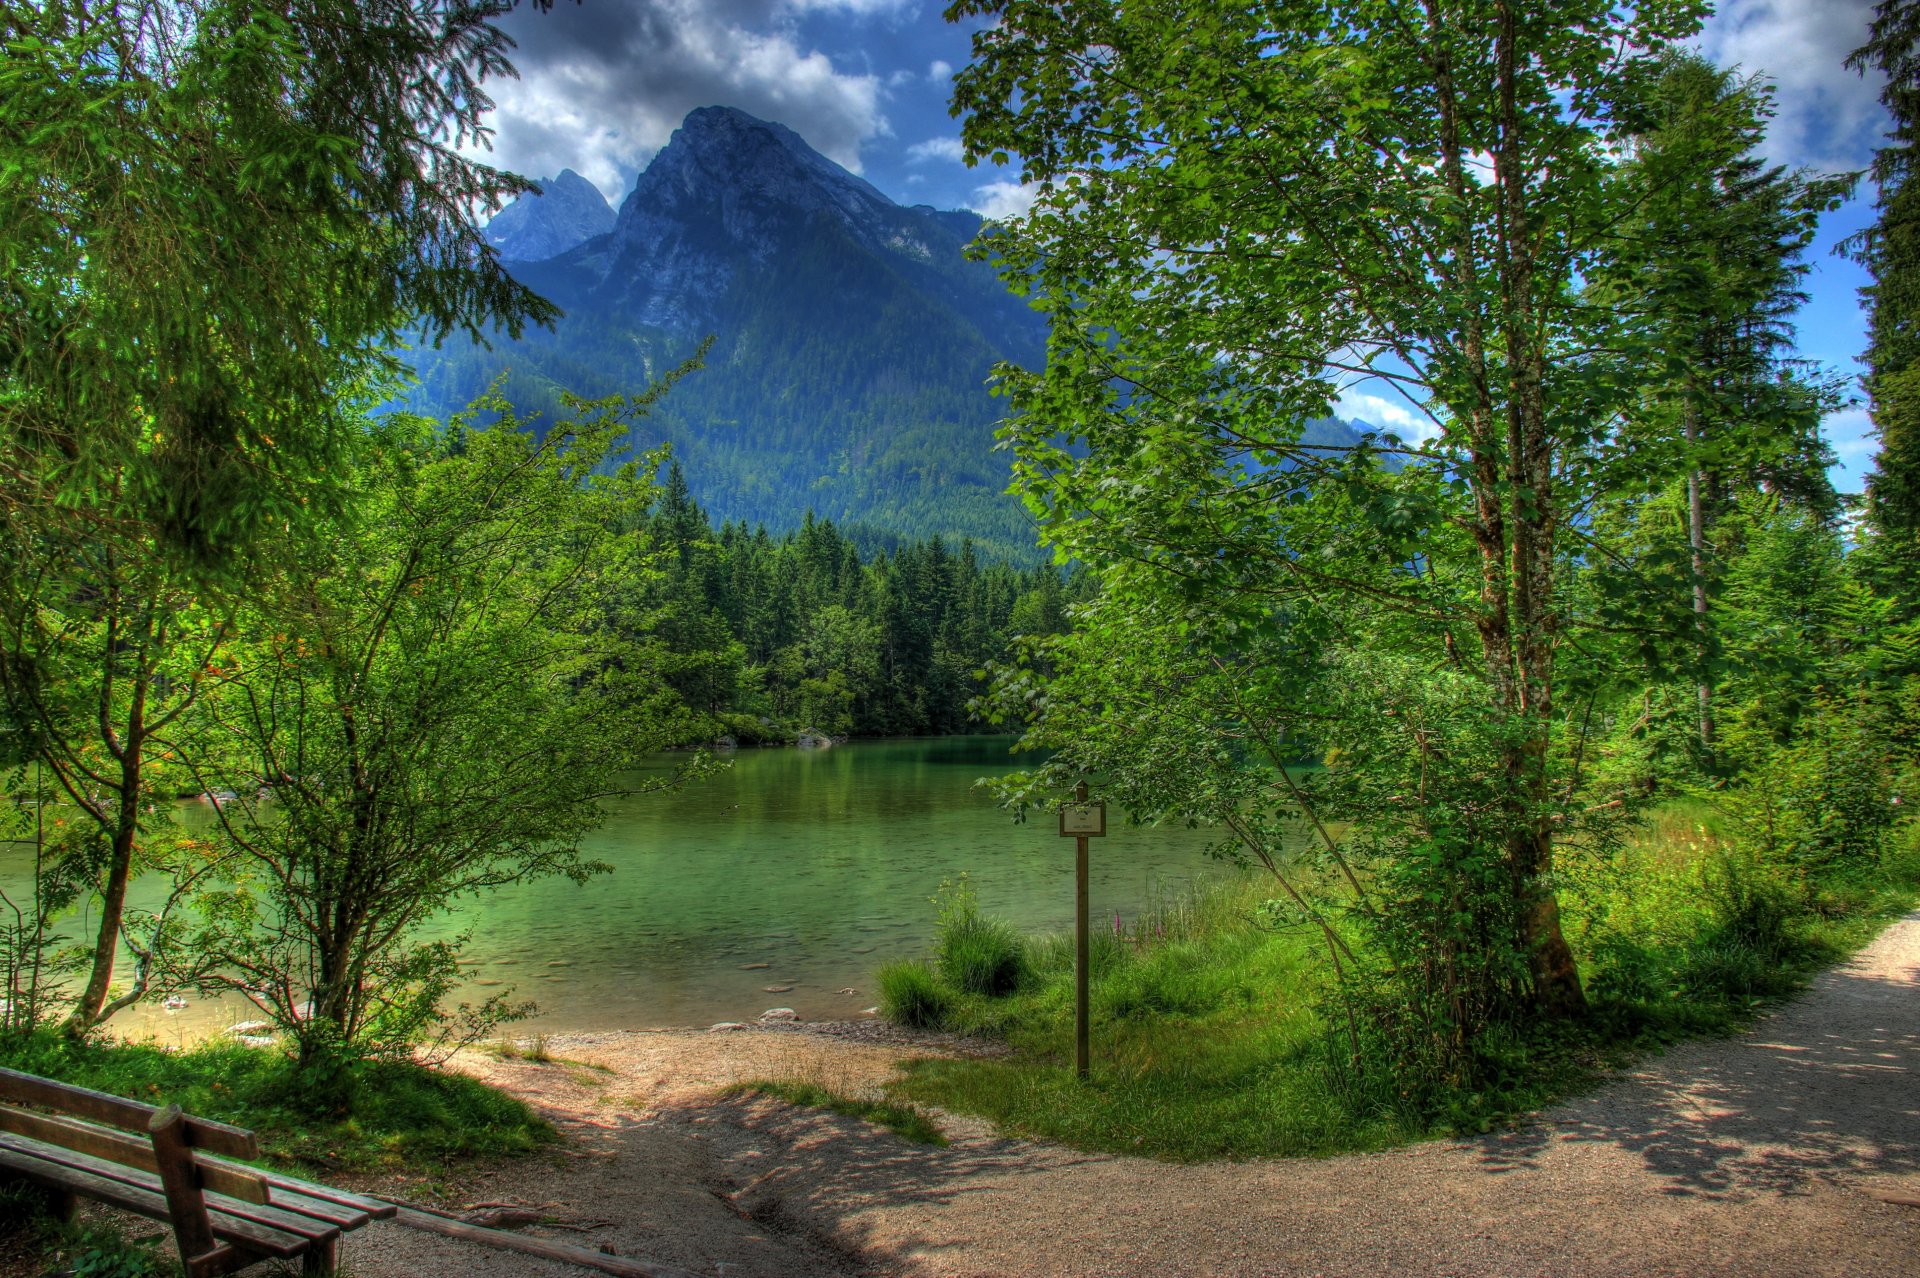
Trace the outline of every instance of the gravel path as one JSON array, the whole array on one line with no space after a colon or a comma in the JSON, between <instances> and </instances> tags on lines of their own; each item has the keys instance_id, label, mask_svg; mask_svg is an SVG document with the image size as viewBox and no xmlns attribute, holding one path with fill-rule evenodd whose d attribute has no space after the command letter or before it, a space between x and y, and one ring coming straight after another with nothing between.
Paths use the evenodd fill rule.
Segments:
<instances>
[{"instance_id":1,"label":"gravel path","mask_svg":"<svg viewBox=\"0 0 1920 1278\"><path fill-rule=\"evenodd\" d=\"M557 1214L613 1224L566 1238L725 1278L860 1275L1376 1275L1382 1278L1583 1275L1920 1275L1920 1208L1892 1204L1879 1195L1920 1197L1920 912L1743 1036L1682 1047L1515 1132L1369 1155L1185 1167L1003 1140L973 1121L950 1122L951 1149L914 1147L863 1124L751 1098L715 1096L715 1085L748 1077L806 1077L851 1091L873 1084L910 1046L781 1033L595 1035L555 1041L555 1052L598 1066L476 1062L473 1067L541 1104L572 1133L571 1158L502 1167L461 1195L558 1203ZM447 1274L579 1274L382 1225L355 1240L349 1253L359 1278Z\"/></svg>"}]
</instances>

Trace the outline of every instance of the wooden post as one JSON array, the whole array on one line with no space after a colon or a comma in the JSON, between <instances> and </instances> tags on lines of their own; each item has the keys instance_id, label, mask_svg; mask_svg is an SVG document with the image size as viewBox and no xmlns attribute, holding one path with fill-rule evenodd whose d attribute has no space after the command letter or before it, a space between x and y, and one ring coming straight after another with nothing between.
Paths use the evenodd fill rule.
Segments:
<instances>
[{"instance_id":1,"label":"wooden post","mask_svg":"<svg viewBox=\"0 0 1920 1278\"><path fill-rule=\"evenodd\" d=\"M159 1174L183 1264L188 1274L196 1276L207 1271L206 1259L220 1247L214 1238L191 1147L187 1141L185 1115L176 1103L157 1112L150 1122L149 1131Z\"/></svg>"},{"instance_id":2,"label":"wooden post","mask_svg":"<svg viewBox=\"0 0 1920 1278\"><path fill-rule=\"evenodd\" d=\"M1076 835L1076 988L1075 1055L1077 1079L1085 1082L1090 1076L1090 970L1089 872L1088 835ZM1076 788L1076 799L1083 804L1086 800L1087 788L1083 781Z\"/></svg>"},{"instance_id":3,"label":"wooden post","mask_svg":"<svg viewBox=\"0 0 1920 1278\"><path fill-rule=\"evenodd\" d=\"M1090 947L1088 838L1105 835L1105 810L1103 802L1089 802L1086 783L1076 785L1073 803L1063 807L1060 814L1060 834L1076 838L1076 894L1075 1065L1077 1078L1084 1082L1090 1075Z\"/></svg>"}]
</instances>

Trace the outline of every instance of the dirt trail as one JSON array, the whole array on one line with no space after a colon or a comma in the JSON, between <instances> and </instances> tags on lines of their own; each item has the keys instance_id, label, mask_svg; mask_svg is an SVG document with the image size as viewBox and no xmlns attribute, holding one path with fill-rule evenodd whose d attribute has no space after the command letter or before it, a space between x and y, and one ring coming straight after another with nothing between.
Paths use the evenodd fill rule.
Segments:
<instances>
[{"instance_id":1,"label":"dirt trail","mask_svg":"<svg viewBox=\"0 0 1920 1278\"><path fill-rule=\"evenodd\" d=\"M572 1133L575 1157L502 1169L467 1194L561 1203L560 1214L615 1223L572 1239L728 1278L823 1275L1368 1275L1372 1276L1920 1275L1920 1208L1887 1203L1875 1194L1920 1196L1920 912L1742 1037L1682 1047L1515 1132L1371 1155L1181 1167L999 1139L976 1123L954 1122L951 1149L914 1147L863 1124L759 1100L715 1096L716 1083L781 1074L857 1088L881 1076L902 1050L787 1033L597 1035L555 1041L554 1051L607 1068L489 1062L484 1070L545 1108ZM379 1225L350 1252L359 1278L447 1274L557 1275L571 1272Z\"/></svg>"}]
</instances>

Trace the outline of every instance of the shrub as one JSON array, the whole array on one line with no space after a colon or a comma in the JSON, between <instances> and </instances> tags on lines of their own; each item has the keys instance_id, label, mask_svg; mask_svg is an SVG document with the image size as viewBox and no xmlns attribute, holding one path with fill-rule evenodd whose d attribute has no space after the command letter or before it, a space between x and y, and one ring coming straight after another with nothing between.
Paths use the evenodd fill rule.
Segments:
<instances>
[{"instance_id":1,"label":"shrub","mask_svg":"<svg viewBox=\"0 0 1920 1278\"><path fill-rule=\"evenodd\" d=\"M965 873L956 881L943 883L934 900L940 906L935 958L940 975L953 987L965 993L1000 998L1016 991L1029 973L1024 940L1011 926L1001 921L985 919L979 914L976 895Z\"/></svg>"},{"instance_id":2,"label":"shrub","mask_svg":"<svg viewBox=\"0 0 1920 1278\"><path fill-rule=\"evenodd\" d=\"M878 970L879 1003L883 1017L897 1024L919 1029L938 1029L945 1025L952 1009L952 997L928 965L919 961L902 961L884 965Z\"/></svg>"},{"instance_id":3,"label":"shrub","mask_svg":"<svg viewBox=\"0 0 1920 1278\"><path fill-rule=\"evenodd\" d=\"M989 997L1001 997L1015 992L1026 978L1027 966L1023 939L1005 922L975 917L943 930L938 943L937 963L940 975L950 984L963 992Z\"/></svg>"}]
</instances>

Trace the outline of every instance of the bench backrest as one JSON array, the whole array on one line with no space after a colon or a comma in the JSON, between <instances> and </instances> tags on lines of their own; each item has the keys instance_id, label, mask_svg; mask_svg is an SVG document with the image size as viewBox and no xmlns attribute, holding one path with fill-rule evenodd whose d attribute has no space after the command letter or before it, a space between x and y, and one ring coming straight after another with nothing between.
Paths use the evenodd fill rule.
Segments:
<instances>
[{"instance_id":1,"label":"bench backrest","mask_svg":"<svg viewBox=\"0 0 1920 1278\"><path fill-rule=\"evenodd\" d=\"M183 1115L169 1124L163 1116L178 1113L105 1093L0 1067L0 1130L149 1172L163 1172L154 1137L161 1122L192 1154L198 1187L253 1204L268 1203L268 1183L249 1170L197 1156L201 1153L247 1159L260 1157L254 1133L225 1123Z\"/></svg>"}]
</instances>

